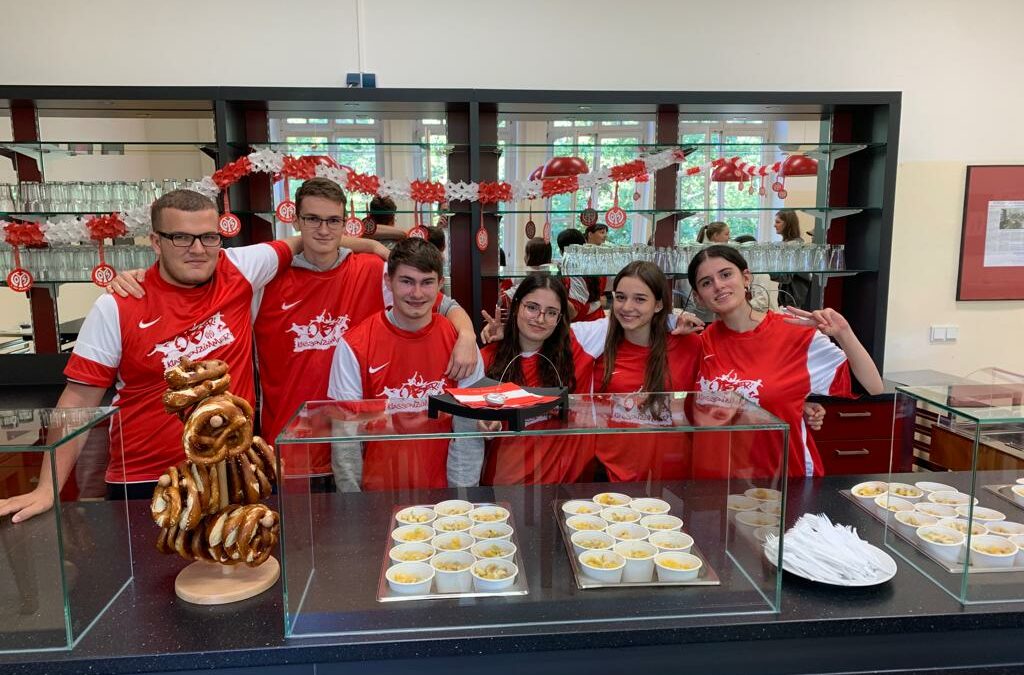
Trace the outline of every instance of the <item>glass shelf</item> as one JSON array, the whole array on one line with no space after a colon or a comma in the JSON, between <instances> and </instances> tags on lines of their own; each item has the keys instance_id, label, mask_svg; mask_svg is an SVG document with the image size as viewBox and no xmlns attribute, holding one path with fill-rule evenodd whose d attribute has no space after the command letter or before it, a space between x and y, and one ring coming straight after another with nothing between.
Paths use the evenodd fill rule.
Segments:
<instances>
[{"instance_id":1,"label":"glass shelf","mask_svg":"<svg viewBox=\"0 0 1024 675\"><path fill-rule=\"evenodd\" d=\"M557 265L550 265L531 270L523 268L499 267L497 271L487 271L481 272L481 277L488 279L510 279L521 278L537 272L558 275L562 274ZM840 270L759 270L753 269L751 274L769 274L773 275L788 274L812 274L830 277L843 277L872 272L874 270L856 270L852 269ZM568 276L582 278L599 277L613 277L619 270L614 270L601 273L574 273ZM667 272L666 275L674 277L686 275L686 269L674 272Z\"/></svg>"},{"instance_id":2,"label":"glass shelf","mask_svg":"<svg viewBox=\"0 0 1024 675\"><path fill-rule=\"evenodd\" d=\"M886 147L886 143L878 142L856 143L850 142L838 143L788 142L682 143L671 144L635 142L616 142L603 144L581 143L575 147L637 148L639 152L652 153L675 148L696 150L707 149L721 149L725 155L729 149L744 149L757 148L787 153L797 153L812 156L816 155L825 156L831 153L833 157L847 155L868 148ZM562 150L571 149L573 145L542 143L513 143L495 144L481 144L481 149L492 151L506 149L555 149Z\"/></svg>"},{"instance_id":3,"label":"glass shelf","mask_svg":"<svg viewBox=\"0 0 1024 675\"><path fill-rule=\"evenodd\" d=\"M851 215L867 210L879 210L881 206L796 206L784 205L780 206L748 208L713 207L704 209L687 209L682 207L670 210L652 209L634 209L624 205L627 215L636 214L640 215L679 214L681 219L702 213L721 212L725 213L734 212L746 213L751 212L775 212L781 209L805 212L814 217L821 217L828 216L834 219ZM511 214L528 214L532 213L535 219L542 219L546 213L553 215L578 215L583 209L555 209L548 211L541 207L531 209L500 209L496 215ZM469 210L457 209L452 213L469 213ZM600 221L603 217L602 211L598 210ZM542 206L543 200L537 199L538 204ZM488 211L485 213L494 214L494 212Z\"/></svg>"},{"instance_id":4,"label":"glass shelf","mask_svg":"<svg viewBox=\"0 0 1024 675\"><path fill-rule=\"evenodd\" d=\"M897 386L897 391L940 408L944 411L982 425L991 424L1019 423L1024 416L1024 386L1011 384L998 385L982 384L957 384L945 386L917 386L911 387Z\"/></svg>"},{"instance_id":5,"label":"glass shelf","mask_svg":"<svg viewBox=\"0 0 1024 675\"><path fill-rule=\"evenodd\" d=\"M79 156L115 156L145 152L198 151L208 154L217 152L215 141L133 141L111 140L103 141L0 142L0 156L17 155L27 156L36 160L64 158ZM123 152L103 152L102 146L123 146ZM95 146L101 146L98 152Z\"/></svg>"}]
</instances>

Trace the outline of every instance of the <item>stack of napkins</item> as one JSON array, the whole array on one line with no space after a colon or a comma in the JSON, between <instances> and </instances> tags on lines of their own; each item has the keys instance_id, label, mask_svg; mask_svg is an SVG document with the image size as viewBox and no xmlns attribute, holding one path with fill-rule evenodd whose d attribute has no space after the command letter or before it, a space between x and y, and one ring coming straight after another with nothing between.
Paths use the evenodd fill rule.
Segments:
<instances>
[{"instance_id":1,"label":"stack of napkins","mask_svg":"<svg viewBox=\"0 0 1024 675\"><path fill-rule=\"evenodd\" d=\"M859 537L855 529L847 526L833 524L825 514L805 514L785 533L784 568L792 573L820 582L841 585L855 585L877 579L886 572L876 557L874 547ZM778 560L779 536L769 533L764 545L767 553L772 560Z\"/></svg>"}]
</instances>

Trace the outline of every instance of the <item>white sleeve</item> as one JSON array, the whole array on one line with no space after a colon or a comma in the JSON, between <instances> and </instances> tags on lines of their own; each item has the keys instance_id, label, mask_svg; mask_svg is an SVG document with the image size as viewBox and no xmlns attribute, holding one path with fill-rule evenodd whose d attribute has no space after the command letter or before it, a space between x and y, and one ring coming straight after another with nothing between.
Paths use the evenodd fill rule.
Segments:
<instances>
[{"instance_id":1,"label":"white sleeve","mask_svg":"<svg viewBox=\"0 0 1024 675\"><path fill-rule=\"evenodd\" d=\"M360 365L354 353L343 337L336 346L331 368L327 397L334 400L363 400L362 382L360 371Z\"/></svg>"},{"instance_id":2,"label":"white sleeve","mask_svg":"<svg viewBox=\"0 0 1024 675\"><path fill-rule=\"evenodd\" d=\"M585 279L578 277L570 277L570 283L568 293L569 298L581 303L587 303L589 296L589 291Z\"/></svg>"},{"instance_id":3,"label":"white sleeve","mask_svg":"<svg viewBox=\"0 0 1024 675\"><path fill-rule=\"evenodd\" d=\"M479 485L484 457L484 442L481 436L469 437L460 436L450 440L446 471L449 487L470 487ZM452 418L454 433L472 433L477 431L477 422L473 419L456 416ZM478 351L477 364L473 372L458 383L459 388L471 386L484 377L483 361Z\"/></svg>"},{"instance_id":4,"label":"white sleeve","mask_svg":"<svg viewBox=\"0 0 1024 675\"><path fill-rule=\"evenodd\" d=\"M280 255L274 246L265 243L241 247L235 247L224 249L228 258L239 270L250 283L254 289L260 289L270 282L278 272L281 261Z\"/></svg>"},{"instance_id":5,"label":"white sleeve","mask_svg":"<svg viewBox=\"0 0 1024 675\"><path fill-rule=\"evenodd\" d=\"M485 376L484 366L482 356L477 348L477 359L475 369L466 377L458 382L458 387L462 388L471 386L477 382Z\"/></svg>"},{"instance_id":6,"label":"white sleeve","mask_svg":"<svg viewBox=\"0 0 1024 675\"><path fill-rule=\"evenodd\" d=\"M104 294L97 299L85 318L72 353L91 361L115 369L119 366L122 355L122 341L120 332L119 311L117 303L112 295Z\"/></svg>"},{"instance_id":7,"label":"white sleeve","mask_svg":"<svg viewBox=\"0 0 1024 675\"><path fill-rule=\"evenodd\" d=\"M264 287L259 288L254 290L251 306L251 321L255 324L264 295Z\"/></svg>"},{"instance_id":8,"label":"white sleeve","mask_svg":"<svg viewBox=\"0 0 1024 675\"><path fill-rule=\"evenodd\" d=\"M605 345L608 330L609 320L606 318L591 321L571 323L570 327L576 339L584 350L589 354L596 359L602 355Z\"/></svg>"},{"instance_id":9,"label":"white sleeve","mask_svg":"<svg viewBox=\"0 0 1024 675\"><path fill-rule=\"evenodd\" d=\"M815 394L829 395L838 368L848 360L845 353L826 336L820 332L816 330L808 347L807 358L807 366L810 378L811 392Z\"/></svg>"},{"instance_id":10,"label":"white sleeve","mask_svg":"<svg viewBox=\"0 0 1024 675\"><path fill-rule=\"evenodd\" d=\"M386 261L382 269L382 273L381 286L383 302L385 308L392 307L394 303L392 293L387 283L388 275L388 267Z\"/></svg>"}]
</instances>

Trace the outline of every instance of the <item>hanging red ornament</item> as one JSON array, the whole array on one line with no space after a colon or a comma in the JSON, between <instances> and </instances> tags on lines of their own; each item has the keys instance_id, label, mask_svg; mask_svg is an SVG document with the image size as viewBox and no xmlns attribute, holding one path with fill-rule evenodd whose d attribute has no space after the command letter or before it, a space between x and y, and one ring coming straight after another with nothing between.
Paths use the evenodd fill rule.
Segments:
<instances>
[{"instance_id":1,"label":"hanging red ornament","mask_svg":"<svg viewBox=\"0 0 1024 675\"><path fill-rule=\"evenodd\" d=\"M589 172L588 164L581 158L575 157L558 156L551 159L544 165L540 177L545 178L575 176Z\"/></svg>"},{"instance_id":2,"label":"hanging red ornament","mask_svg":"<svg viewBox=\"0 0 1024 675\"><path fill-rule=\"evenodd\" d=\"M116 275L114 268L103 261L102 246L100 255L101 263L92 269L91 278L94 284L100 287L105 288L113 280Z\"/></svg>"},{"instance_id":3,"label":"hanging red ornament","mask_svg":"<svg viewBox=\"0 0 1024 675\"><path fill-rule=\"evenodd\" d=\"M788 196L788 192L784 189L782 189L777 192L779 198L784 200Z\"/></svg>"},{"instance_id":4,"label":"hanging red ornament","mask_svg":"<svg viewBox=\"0 0 1024 675\"><path fill-rule=\"evenodd\" d=\"M484 214L481 212L479 227L475 235L475 241L477 248L481 253L487 250L489 242L489 238L488 233L484 226Z\"/></svg>"},{"instance_id":5,"label":"hanging red ornament","mask_svg":"<svg viewBox=\"0 0 1024 675\"><path fill-rule=\"evenodd\" d=\"M532 219L527 221L524 228L524 232L527 238L531 239L536 236L536 225Z\"/></svg>"},{"instance_id":6,"label":"hanging red ornament","mask_svg":"<svg viewBox=\"0 0 1024 675\"><path fill-rule=\"evenodd\" d=\"M276 216L278 220L284 223L293 223L296 219L296 204L290 199L290 186L288 177L284 178L284 187L285 199L279 203L275 211Z\"/></svg>"},{"instance_id":7,"label":"hanging red ornament","mask_svg":"<svg viewBox=\"0 0 1024 675\"><path fill-rule=\"evenodd\" d=\"M627 220L627 215L624 209L619 206L618 187L618 183L616 182L613 189L614 193L614 205L605 214L605 222L611 229L618 229L624 226Z\"/></svg>"},{"instance_id":8,"label":"hanging red ornament","mask_svg":"<svg viewBox=\"0 0 1024 675\"><path fill-rule=\"evenodd\" d=\"M12 247L14 268L7 276L7 284L10 289L17 292L24 292L30 290L34 282L32 275L27 269L22 268L20 256L20 246L45 246L45 240L38 223L31 222L27 223L17 223L12 222L4 224L4 240Z\"/></svg>"},{"instance_id":9,"label":"hanging red ornament","mask_svg":"<svg viewBox=\"0 0 1024 675\"><path fill-rule=\"evenodd\" d=\"M350 200L351 208L350 215L346 220L343 227L344 231L348 236L355 237L362 237L364 233L365 229L363 221L356 216L355 209L354 200Z\"/></svg>"},{"instance_id":10,"label":"hanging red ornament","mask_svg":"<svg viewBox=\"0 0 1024 675\"><path fill-rule=\"evenodd\" d=\"M6 281L8 286L12 291L21 292L25 292L31 289L33 285L34 279L29 271L20 267L20 260L18 260L17 250L15 248L15 267L7 276Z\"/></svg>"},{"instance_id":11,"label":"hanging red ornament","mask_svg":"<svg viewBox=\"0 0 1024 675\"><path fill-rule=\"evenodd\" d=\"M596 209L592 208L592 198L588 197L587 206L580 214L580 221L585 227L589 227L597 223L599 218L599 215Z\"/></svg>"},{"instance_id":12,"label":"hanging red ornament","mask_svg":"<svg viewBox=\"0 0 1024 675\"><path fill-rule=\"evenodd\" d=\"M546 243L550 243L551 239L551 225L549 221L546 221L543 227L543 238Z\"/></svg>"},{"instance_id":13,"label":"hanging red ornament","mask_svg":"<svg viewBox=\"0 0 1024 675\"><path fill-rule=\"evenodd\" d=\"M218 231L223 237L230 238L236 236L241 231L241 222L239 218L231 212L231 209L227 189L223 193L223 198L224 212L220 217L218 221Z\"/></svg>"},{"instance_id":14,"label":"hanging red ornament","mask_svg":"<svg viewBox=\"0 0 1024 675\"><path fill-rule=\"evenodd\" d=\"M812 176L817 175L818 169L818 162L814 159L805 155L791 155L784 160L780 171L783 176Z\"/></svg>"},{"instance_id":15,"label":"hanging red ornament","mask_svg":"<svg viewBox=\"0 0 1024 675\"><path fill-rule=\"evenodd\" d=\"M423 239L426 240L429 234L425 227L421 224L420 205L419 203L414 203L414 227L407 233L407 237Z\"/></svg>"},{"instance_id":16,"label":"hanging red ornament","mask_svg":"<svg viewBox=\"0 0 1024 675\"><path fill-rule=\"evenodd\" d=\"M363 225L364 229L364 235L369 237L374 235L377 230L377 225L375 221L371 215L366 215L362 220Z\"/></svg>"}]
</instances>

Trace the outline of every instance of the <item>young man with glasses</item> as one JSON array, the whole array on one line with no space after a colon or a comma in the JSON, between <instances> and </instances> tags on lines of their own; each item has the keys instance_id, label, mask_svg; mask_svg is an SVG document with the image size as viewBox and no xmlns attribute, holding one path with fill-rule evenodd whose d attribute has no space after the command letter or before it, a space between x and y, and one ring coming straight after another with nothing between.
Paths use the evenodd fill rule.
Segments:
<instances>
[{"instance_id":1,"label":"young man with glasses","mask_svg":"<svg viewBox=\"0 0 1024 675\"><path fill-rule=\"evenodd\" d=\"M152 230L150 240L158 262L144 273L148 291L142 299L105 294L98 299L86 317L65 371L68 382L56 406L62 409L99 406L109 386L116 386L114 402L121 410L120 424L110 425L112 459L107 471L108 496L124 495L127 483L129 498L148 497L161 472L182 459L181 442L183 423L163 410L164 373L184 356L194 360L221 359L229 365L232 392L253 402L251 307L254 294L271 280L301 246L300 238L222 250L215 203L192 190L176 190L163 195L151 206ZM0 502L0 516L11 514L17 523L52 507L50 464L43 462L38 489ZM80 443L71 443L56 455L57 485L62 486L77 458ZM124 450L123 470L120 457L113 456L115 447Z\"/></svg>"},{"instance_id":2,"label":"young man with glasses","mask_svg":"<svg viewBox=\"0 0 1024 675\"><path fill-rule=\"evenodd\" d=\"M304 249L258 296L254 303L254 328L261 393L261 434L274 440L303 402L326 399L332 358L339 340L364 320L393 303L386 281L384 260L376 255L354 253L341 246L347 199L340 186L327 178L314 178L306 181L295 193L297 218ZM459 337L443 372L456 381L468 375L476 365L478 354L473 326L468 314L450 299L439 295L434 309L455 324ZM292 446L281 446L287 475L331 476L331 460L328 447L314 448L309 452L291 452ZM382 244L363 239L360 244L368 244L387 254Z\"/></svg>"},{"instance_id":3,"label":"young man with glasses","mask_svg":"<svg viewBox=\"0 0 1024 675\"><path fill-rule=\"evenodd\" d=\"M397 243L388 261L386 282L394 300L393 308L378 312L347 333L338 344L331 367L328 397L338 400L382 399L391 424L402 433L427 433L475 429L476 421L446 416L431 420L426 417L429 396L456 385L456 379L445 374L449 359L458 338L456 329L448 320L432 311L443 275L443 263L440 252L424 239L408 238ZM479 484L484 448L480 438L425 441L395 441L366 443L362 450L357 443L337 444L333 447L335 479L339 490L389 490L467 486ZM458 381L458 386L471 386L484 375L479 358L472 373Z\"/></svg>"}]
</instances>

